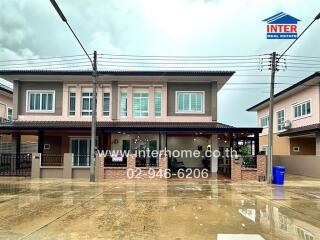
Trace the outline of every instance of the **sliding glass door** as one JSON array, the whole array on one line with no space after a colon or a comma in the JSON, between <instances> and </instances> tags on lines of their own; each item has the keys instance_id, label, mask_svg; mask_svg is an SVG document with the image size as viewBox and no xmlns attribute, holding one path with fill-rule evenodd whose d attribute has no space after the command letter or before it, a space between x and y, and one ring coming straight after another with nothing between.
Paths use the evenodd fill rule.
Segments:
<instances>
[{"instance_id":1,"label":"sliding glass door","mask_svg":"<svg viewBox=\"0 0 320 240\"><path fill-rule=\"evenodd\" d=\"M89 166L90 164L90 156L91 140L87 138L73 138L72 137L70 147L71 145L71 153L73 153L73 165L76 166Z\"/></svg>"}]
</instances>

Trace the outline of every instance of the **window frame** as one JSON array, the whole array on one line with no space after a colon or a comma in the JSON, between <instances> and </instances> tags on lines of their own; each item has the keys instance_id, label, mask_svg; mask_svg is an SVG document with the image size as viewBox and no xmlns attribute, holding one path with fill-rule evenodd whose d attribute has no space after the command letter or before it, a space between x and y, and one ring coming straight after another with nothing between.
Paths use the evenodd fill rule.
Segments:
<instances>
[{"instance_id":1,"label":"window frame","mask_svg":"<svg viewBox=\"0 0 320 240\"><path fill-rule=\"evenodd\" d=\"M120 91L119 102L119 108L118 106L119 112L119 117L122 118L127 118L128 116L128 92L126 91ZM122 115L122 109L121 111L122 103L122 94L126 94L126 114L124 115Z\"/></svg>"},{"instance_id":2,"label":"window frame","mask_svg":"<svg viewBox=\"0 0 320 240\"><path fill-rule=\"evenodd\" d=\"M92 117L92 107L93 95L93 91L91 90L82 90L81 93L81 116L84 117ZM83 99L86 98L90 99L89 100L89 110L85 110L84 112L83 105ZM82 95L85 93L89 93L89 96L85 96L85 97ZM90 114L86 115L82 114L85 112L87 112Z\"/></svg>"},{"instance_id":3,"label":"window frame","mask_svg":"<svg viewBox=\"0 0 320 240\"><path fill-rule=\"evenodd\" d=\"M68 116L73 117L77 116L76 115L76 111L77 107L76 108L77 102L77 93L76 89L71 87L70 89L69 87L68 98ZM75 113L72 116L71 112L71 94L72 93L76 94L74 96L75 103L74 106L74 111L72 111L73 112Z\"/></svg>"},{"instance_id":4,"label":"window frame","mask_svg":"<svg viewBox=\"0 0 320 240\"><path fill-rule=\"evenodd\" d=\"M312 100L310 99L303 101L292 104L292 118L293 120L297 120L309 117L312 115ZM310 113L308 114L302 115L302 105L304 104L308 104L306 103L310 102ZM301 106L301 115L297 117L295 117L295 107L299 106L300 104Z\"/></svg>"},{"instance_id":5,"label":"window frame","mask_svg":"<svg viewBox=\"0 0 320 240\"><path fill-rule=\"evenodd\" d=\"M276 111L276 115L277 125L276 124L277 128L277 132L281 132L285 131L285 120L286 122L285 115L285 109L281 109L281 110ZM283 112L283 128L281 129L279 129L279 125L278 120L279 120L278 115L279 112Z\"/></svg>"},{"instance_id":6,"label":"window frame","mask_svg":"<svg viewBox=\"0 0 320 240\"><path fill-rule=\"evenodd\" d=\"M103 117L110 117L111 109L111 92L108 90L104 90L102 94L102 113ZM105 111L105 94L109 94L109 105L108 110L108 115L105 115L105 114L107 111Z\"/></svg>"},{"instance_id":7,"label":"window frame","mask_svg":"<svg viewBox=\"0 0 320 240\"><path fill-rule=\"evenodd\" d=\"M260 152L264 151L265 153L265 155L268 155L268 145L261 145L259 150ZM264 149L265 149L266 150L264 150Z\"/></svg>"},{"instance_id":8,"label":"window frame","mask_svg":"<svg viewBox=\"0 0 320 240\"><path fill-rule=\"evenodd\" d=\"M26 112L29 113L55 113L55 90L26 90ZM40 107L41 109L42 101L42 95L47 94L45 95L52 94L52 110L40 110L42 109L36 110L32 110L31 111L29 102L30 98L30 94L40 94ZM48 105L48 100L47 103L46 105Z\"/></svg>"},{"instance_id":9,"label":"window frame","mask_svg":"<svg viewBox=\"0 0 320 240\"><path fill-rule=\"evenodd\" d=\"M132 116L135 118L148 118L150 113L150 95L149 91L145 90L140 90L138 91L139 90L132 92ZM138 94L142 94L144 93L149 95L146 97L141 97L141 96L139 97L140 101L140 116L136 116L135 113L134 106L135 100L135 96L133 95ZM147 111L147 115L145 116L141 116L141 99L143 98L147 98L147 104L148 102L147 107L148 107ZM145 112L144 110L143 112Z\"/></svg>"},{"instance_id":10,"label":"window frame","mask_svg":"<svg viewBox=\"0 0 320 240\"><path fill-rule=\"evenodd\" d=\"M160 118L162 115L162 99L163 101L162 95L162 91L160 90L156 90L154 94L154 114L156 118ZM156 95L159 94L160 92L160 115L157 115L156 108L156 99L157 99Z\"/></svg>"},{"instance_id":11,"label":"window frame","mask_svg":"<svg viewBox=\"0 0 320 240\"><path fill-rule=\"evenodd\" d=\"M176 91L175 94L175 113L178 114L205 114L205 91ZM201 93L202 95L202 107L201 111L179 111L179 105L178 97L179 93L189 93L190 95L190 109L191 107L191 94L194 93Z\"/></svg>"},{"instance_id":12,"label":"window frame","mask_svg":"<svg viewBox=\"0 0 320 240\"><path fill-rule=\"evenodd\" d=\"M269 115L264 115L266 116L260 117L260 127L265 129L266 128L270 127L269 126L269 124L270 118L269 120ZM267 123L264 127L262 124L262 119L264 119L267 118Z\"/></svg>"},{"instance_id":13,"label":"window frame","mask_svg":"<svg viewBox=\"0 0 320 240\"><path fill-rule=\"evenodd\" d=\"M7 107L6 118L7 120L12 121L13 121L13 108L11 107ZM9 110L11 110L11 119L9 119Z\"/></svg>"}]
</instances>

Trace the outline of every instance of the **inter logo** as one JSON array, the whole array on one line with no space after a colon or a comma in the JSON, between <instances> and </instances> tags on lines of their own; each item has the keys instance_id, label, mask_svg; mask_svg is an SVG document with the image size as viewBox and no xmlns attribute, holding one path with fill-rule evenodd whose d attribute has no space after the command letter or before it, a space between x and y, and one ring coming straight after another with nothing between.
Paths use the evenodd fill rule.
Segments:
<instances>
[{"instance_id":1,"label":"inter logo","mask_svg":"<svg viewBox=\"0 0 320 240\"><path fill-rule=\"evenodd\" d=\"M287 14L283 12L281 12L262 21L268 22L267 23L267 39L296 39L298 36L297 32L298 22L300 20Z\"/></svg>"}]
</instances>

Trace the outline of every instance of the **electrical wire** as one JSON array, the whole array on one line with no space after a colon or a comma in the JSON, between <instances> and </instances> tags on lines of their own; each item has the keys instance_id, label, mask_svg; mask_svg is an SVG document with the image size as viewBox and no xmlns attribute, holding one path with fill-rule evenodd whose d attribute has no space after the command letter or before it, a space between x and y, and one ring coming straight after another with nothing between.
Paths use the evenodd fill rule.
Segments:
<instances>
[{"instance_id":1,"label":"electrical wire","mask_svg":"<svg viewBox=\"0 0 320 240\"><path fill-rule=\"evenodd\" d=\"M87 56L83 54L79 55L74 55L64 56L48 57L33 58L29 59L23 59L7 60L0 60L0 62L13 62L17 61L15 62L24 61L33 61L47 59L65 58L76 57L83 56Z\"/></svg>"}]
</instances>

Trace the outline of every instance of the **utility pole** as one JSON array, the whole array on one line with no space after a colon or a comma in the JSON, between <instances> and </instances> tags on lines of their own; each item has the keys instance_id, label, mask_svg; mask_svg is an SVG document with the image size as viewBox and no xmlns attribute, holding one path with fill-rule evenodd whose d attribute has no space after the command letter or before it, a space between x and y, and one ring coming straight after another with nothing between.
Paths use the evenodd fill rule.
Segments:
<instances>
[{"instance_id":1,"label":"utility pole","mask_svg":"<svg viewBox=\"0 0 320 240\"><path fill-rule=\"evenodd\" d=\"M50 0L51 3L60 17L63 22L65 22L68 27L77 41L88 58L90 62L92 67L93 87L92 99L91 104L92 115L91 130L91 142L90 163L91 161L90 168L90 181L93 182L95 181L95 166L96 160L95 162L96 140L96 122L97 118L96 109L97 96L96 98L97 92L97 79L98 75L97 68L97 54L95 50L94 53L94 57L93 62L89 55L74 31L68 22L62 11L58 5L55 0Z\"/></svg>"},{"instance_id":2,"label":"utility pole","mask_svg":"<svg viewBox=\"0 0 320 240\"><path fill-rule=\"evenodd\" d=\"M268 155L267 174L267 179L268 183L272 183L272 167L273 141L273 120L274 116L273 112L274 108L274 93L275 77L275 73L277 68L276 59L276 52L273 52L271 58L271 75L270 92L269 111L269 118L268 137Z\"/></svg>"},{"instance_id":3,"label":"utility pole","mask_svg":"<svg viewBox=\"0 0 320 240\"><path fill-rule=\"evenodd\" d=\"M93 182L95 181L95 176L96 158L95 160L96 154L96 129L97 113L96 109L97 103L97 79L98 75L97 68L97 53L98 52L94 51L93 62L93 69L92 73L93 81L93 89L91 105L92 109L91 133L91 145L90 158L91 162L90 167L90 181Z\"/></svg>"}]
</instances>

